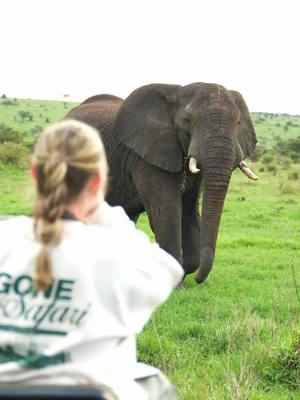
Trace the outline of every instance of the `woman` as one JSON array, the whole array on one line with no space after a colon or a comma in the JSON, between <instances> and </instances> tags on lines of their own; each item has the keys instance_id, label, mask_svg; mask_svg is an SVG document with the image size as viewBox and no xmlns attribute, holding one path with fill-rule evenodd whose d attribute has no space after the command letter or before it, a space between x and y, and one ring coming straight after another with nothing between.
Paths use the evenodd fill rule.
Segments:
<instances>
[{"instance_id":1,"label":"woman","mask_svg":"<svg viewBox=\"0 0 300 400\"><path fill-rule=\"evenodd\" d=\"M33 217L17 217L0 223L0 382L18 382L24 384L80 384L105 385L111 388L120 399L175 399L174 391L160 372L153 368L136 362L136 336L143 328L158 305L165 301L181 279L183 274L182 268L174 259L155 244L151 244L145 234L137 230L120 207L110 207L104 201L107 178L107 164L103 147L98 132L83 123L67 120L48 128L40 137L33 156L32 174L36 182L37 198Z\"/></svg>"}]
</instances>

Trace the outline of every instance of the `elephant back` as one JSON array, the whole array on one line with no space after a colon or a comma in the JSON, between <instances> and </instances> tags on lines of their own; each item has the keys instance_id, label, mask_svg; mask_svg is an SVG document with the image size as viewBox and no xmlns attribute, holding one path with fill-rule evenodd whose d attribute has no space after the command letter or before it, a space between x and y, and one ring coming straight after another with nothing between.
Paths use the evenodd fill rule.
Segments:
<instances>
[{"instance_id":1,"label":"elephant back","mask_svg":"<svg viewBox=\"0 0 300 400\"><path fill-rule=\"evenodd\" d=\"M108 135L112 130L113 124L117 114L119 110L123 100L118 97L110 95L98 95L90 98L81 103L80 105L70 110L65 117L65 119L75 119L90 125L97 129L102 135Z\"/></svg>"},{"instance_id":2,"label":"elephant back","mask_svg":"<svg viewBox=\"0 0 300 400\"><path fill-rule=\"evenodd\" d=\"M117 101L122 101L123 99L117 96L112 95L108 94L99 94L101 95L96 95L92 96L85 100L79 105L81 105L94 102L101 102L114 101L119 102Z\"/></svg>"}]
</instances>

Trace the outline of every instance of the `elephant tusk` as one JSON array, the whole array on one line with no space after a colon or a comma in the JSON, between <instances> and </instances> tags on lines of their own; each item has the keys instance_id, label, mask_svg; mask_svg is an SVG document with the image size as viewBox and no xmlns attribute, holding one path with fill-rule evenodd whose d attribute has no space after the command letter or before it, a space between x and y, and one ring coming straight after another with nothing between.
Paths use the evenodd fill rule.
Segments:
<instances>
[{"instance_id":1,"label":"elephant tusk","mask_svg":"<svg viewBox=\"0 0 300 400\"><path fill-rule=\"evenodd\" d=\"M200 172L200 169L197 168L197 162L195 158L193 157L191 157L189 161L189 169L191 173L196 174Z\"/></svg>"},{"instance_id":2,"label":"elephant tusk","mask_svg":"<svg viewBox=\"0 0 300 400\"><path fill-rule=\"evenodd\" d=\"M238 166L245 175L250 179L255 181L259 179L254 173L248 166L244 161L241 161L239 165Z\"/></svg>"}]
</instances>

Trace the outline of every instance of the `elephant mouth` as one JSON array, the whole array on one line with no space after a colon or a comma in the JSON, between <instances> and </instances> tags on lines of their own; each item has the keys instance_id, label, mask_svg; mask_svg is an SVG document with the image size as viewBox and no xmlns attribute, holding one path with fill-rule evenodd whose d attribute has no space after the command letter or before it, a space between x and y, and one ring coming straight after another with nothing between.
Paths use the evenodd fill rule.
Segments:
<instances>
[{"instance_id":1,"label":"elephant mouth","mask_svg":"<svg viewBox=\"0 0 300 400\"><path fill-rule=\"evenodd\" d=\"M244 160L240 162L238 166L240 169L244 174L246 176L250 179L256 181L254 180L258 180L258 177L256 175L245 162ZM200 164L196 159L195 157L191 156L188 157L188 161L189 171L193 174L198 174L201 172L201 168Z\"/></svg>"}]
</instances>

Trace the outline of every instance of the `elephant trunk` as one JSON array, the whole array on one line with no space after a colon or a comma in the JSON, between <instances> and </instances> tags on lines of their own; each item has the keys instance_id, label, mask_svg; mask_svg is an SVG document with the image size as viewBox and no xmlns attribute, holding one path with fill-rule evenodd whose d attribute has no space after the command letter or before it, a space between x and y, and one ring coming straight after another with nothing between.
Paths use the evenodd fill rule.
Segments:
<instances>
[{"instance_id":1,"label":"elephant trunk","mask_svg":"<svg viewBox=\"0 0 300 400\"><path fill-rule=\"evenodd\" d=\"M200 260L199 269L196 278L197 283L202 283L206 278L211 270L214 261L217 237L220 224L223 207L230 179L221 181L210 181L204 177L204 186L201 221L200 230L201 234L200 245Z\"/></svg>"},{"instance_id":2,"label":"elephant trunk","mask_svg":"<svg viewBox=\"0 0 300 400\"><path fill-rule=\"evenodd\" d=\"M200 258L199 269L196 278L197 283L201 283L205 280L212 268L215 256L216 243L225 199L227 192L233 168L234 160L234 145L230 135L222 135L222 140L220 140L220 130L209 132L203 152L196 155L197 149L190 148L190 154L198 160L201 167L203 183L203 193L202 208L200 230Z\"/></svg>"}]
</instances>

